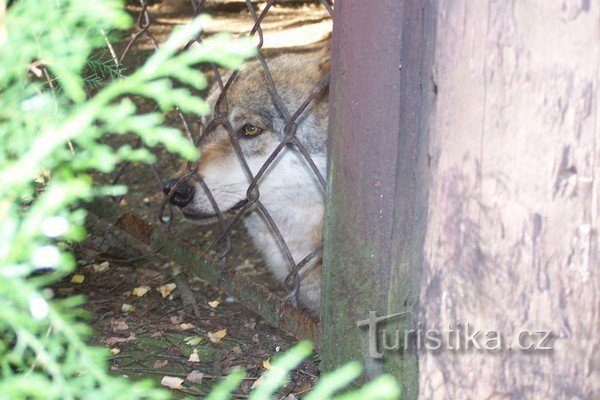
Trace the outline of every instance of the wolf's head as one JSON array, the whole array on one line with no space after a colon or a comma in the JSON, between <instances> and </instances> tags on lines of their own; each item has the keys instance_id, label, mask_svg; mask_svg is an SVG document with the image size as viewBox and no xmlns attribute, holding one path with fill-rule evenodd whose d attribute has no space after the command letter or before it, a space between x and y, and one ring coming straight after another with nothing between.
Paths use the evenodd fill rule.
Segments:
<instances>
[{"instance_id":1,"label":"wolf's head","mask_svg":"<svg viewBox=\"0 0 600 400\"><path fill-rule=\"evenodd\" d=\"M213 221L217 213L215 206L223 213L238 209L246 203L251 174L256 175L287 134L285 112L272 93L264 69L257 60L246 64L239 72L226 92L226 97L219 101L221 89L216 83L211 90L207 101L213 110L213 114L205 119L205 131L200 149L200 159L196 172L204 181L214 200L210 198L202 184L194 179L179 183L171 197L170 202L181 208L186 218L202 222ZM269 209L276 210L323 202L323 195L317 177L305 158L294 144L289 144L284 147L265 171L258 183L260 201ZM268 61L269 70L278 95L292 116L327 72L328 62L324 61L323 53L299 55L282 55ZM306 149L323 176L325 172L326 158L326 136L328 120L328 103L326 93L321 93L306 108L297 120L296 138ZM173 189L178 179L172 179L165 187L165 194Z\"/></svg>"}]
</instances>

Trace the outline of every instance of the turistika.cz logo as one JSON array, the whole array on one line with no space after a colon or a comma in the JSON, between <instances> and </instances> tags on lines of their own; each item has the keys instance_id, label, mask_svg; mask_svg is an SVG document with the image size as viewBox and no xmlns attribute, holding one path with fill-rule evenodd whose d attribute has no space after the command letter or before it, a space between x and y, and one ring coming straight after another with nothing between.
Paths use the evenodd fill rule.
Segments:
<instances>
[{"instance_id":1,"label":"turistika.cz logo","mask_svg":"<svg viewBox=\"0 0 600 400\"><path fill-rule=\"evenodd\" d=\"M512 351L530 352L549 351L553 350L554 335L551 330L521 330L512 335L510 340L501 331L476 329L469 323L458 322L443 329L424 329L419 322L415 329L385 329L386 322L393 319L410 315L410 311L380 316L374 311L370 311L368 319L357 321L357 327L367 327L369 353L372 358L379 359L383 358L385 352L413 349L431 351L481 351L485 352Z\"/></svg>"}]
</instances>

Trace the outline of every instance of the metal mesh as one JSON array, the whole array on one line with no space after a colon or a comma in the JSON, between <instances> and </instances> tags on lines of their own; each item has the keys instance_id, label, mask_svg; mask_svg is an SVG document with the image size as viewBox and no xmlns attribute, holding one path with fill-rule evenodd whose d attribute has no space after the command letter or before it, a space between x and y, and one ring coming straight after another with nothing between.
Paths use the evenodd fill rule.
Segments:
<instances>
[{"instance_id":1,"label":"metal mesh","mask_svg":"<svg viewBox=\"0 0 600 400\"><path fill-rule=\"evenodd\" d=\"M180 175L177 183L164 198L159 210L158 220L169 228L172 223L184 223L173 219L174 211L169 201L183 182L197 182L204 190L218 219L219 232L215 236L210 248L214 262L225 262L232 251L232 226L250 210L263 214L280 246L288 264L289 273L283 283L287 292L287 298L294 306L298 305L297 296L301 283L299 271L322 252L322 245L318 246L301 259L294 259L285 239L266 206L262 203L260 193L261 179L270 167L277 168L273 164L279 154L288 146L294 146L306 160L324 192L325 188L325 180L306 148L296 136L299 119L313 100L323 93L328 88L329 72L319 81L297 109L288 109L279 93L268 64L268 60L263 53L264 36L261 24L277 1L271 0L265 2L259 14L255 9L256 3L246 0L246 5L251 18L247 22L251 27L249 35L256 39L258 51L256 58L261 65L274 102L285 119L284 138L270 155L257 173L253 174L243 153L237 136L228 117L227 96L228 89L234 84L238 72L234 72L226 79L215 65L209 65L219 84L221 92L216 102L213 117L200 126L199 132L193 132L188 121L189 117L177 110L178 116L187 136L196 146L200 146L211 131L220 126L226 129L235 151L249 179L245 204L238 210L233 218L226 218L204 180L197 172L198 163L188 163L185 172ZM153 33L153 22L148 0L139 0L141 7L137 21L137 30L118 59L120 63L127 57L135 43L145 37L156 50L161 45ZM170 176L164 176L157 166L152 165L159 191ZM206 1L190 1L194 17L204 12ZM125 174L132 172L126 164L121 167L113 183L118 183ZM327 0L321 0L320 2L331 18L333 9ZM197 42L201 42L203 38L201 34L185 46L184 51Z\"/></svg>"}]
</instances>

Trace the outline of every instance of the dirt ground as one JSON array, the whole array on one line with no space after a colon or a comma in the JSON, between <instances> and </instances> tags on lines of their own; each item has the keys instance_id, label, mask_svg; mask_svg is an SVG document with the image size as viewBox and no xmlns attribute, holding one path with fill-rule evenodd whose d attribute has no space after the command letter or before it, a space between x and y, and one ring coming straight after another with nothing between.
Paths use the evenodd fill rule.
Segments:
<instances>
[{"instance_id":1,"label":"dirt ground","mask_svg":"<svg viewBox=\"0 0 600 400\"><path fill-rule=\"evenodd\" d=\"M247 372L247 377L234 398L245 398L254 383L269 366L269 359L293 345L294 339L272 328L258 316L230 297L191 274L190 283L200 309L200 318L185 312L167 260L156 254L138 254L106 232L105 236L91 235L74 249L78 260L78 268L72 281L65 281L55 288L59 296L82 294L88 298L85 308L91 315L90 323L94 331L92 343L111 349L110 366L113 373L136 379L149 378L160 382L165 376L183 379L182 388L173 392L176 397L187 395L202 397L235 366L242 366ZM285 2L272 8L262 25L265 39L264 53L270 55L285 51L306 51L317 47L330 34L331 21L323 7L316 2ZM118 206L124 211L132 211L153 223L158 223L158 211L163 198L160 181L169 179L180 167L182 161L160 149L152 149L158 160L152 168L147 165L131 165L124 169L120 181L129 187L129 192ZM233 251L226 261L238 271L243 271L281 295L284 291L271 278L260 257L247 240L241 227L235 227L232 237ZM244 1L208 0L204 9L214 17L205 29L207 34L225 30L238 34L248 32L253 24ZM151 32L160 44L174 26L188 22L193 12L189 2L176 0L154 1L148 10L152 20ZM299 397L313 386L318 375L318 355L314 355L291 375L291 380L280 393L280 397L290 400ZM174 209L171 227L173 234L205 250L215 237L215 227L201 227L188 223ZM122 62L128 71L144 62L154 47L148 39L137 41ZM120 56L136 31L135 25L130 33L124 33L119 41L113 43L116 53ZM181 120L175 112L166 116L166 124L181 127ZM110 143L117 146L126 142L133 144L135 139L128 137L114 137ZM135 2L129 0L128 9L136 18L141 8ZM114 175L97 177L98 182L111 182ZM144 104L142 110L152 111L154 104ZM198 125L190 119L193 133L197 133ZM256 9L259 13L264 3L255 3Z\"/></svg>"}]
</instances>

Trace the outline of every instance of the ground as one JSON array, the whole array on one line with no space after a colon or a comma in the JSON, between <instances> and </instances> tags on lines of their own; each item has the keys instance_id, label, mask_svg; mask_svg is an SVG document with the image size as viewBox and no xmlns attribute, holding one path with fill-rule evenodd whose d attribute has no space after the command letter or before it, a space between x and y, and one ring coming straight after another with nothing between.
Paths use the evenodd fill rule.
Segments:
<instances>
[{"instance_id":1,"label":"ground","mask_svg":"<svg viewBox=\"0 0 600 400\"><path fill-rule=\"evenodd\" d=\"M247 371L247 377L235 398L243 398L257 378L264 372L273 356L290 347L296 340L272 328L252 312L212 286L197 279L192 279L191 286L200 307L200 319L184 310L176 288L172 289L173 277L168 273L169 262L156 255L134 259L122 259L130 250L122 248L108 232L105 236L91 236L75 249L79 266L71 281L64 281L55 288L58 296L82 294L89 298L84 307L91 315L90 324L95 331L90 343L108 348L113 354L110 358L111 371L134 379L151 378L159 382L166 376L184 379L193 373L191 380L186 380L177 394L205 395L212 385L238 365ZM306 391L313 385L318 372L317 368L318 356L316 355L292 374L292 379L280 394L282 398L291 393L298 395ZM76 283L81 276L85 279L80 283Z\"/></svg>"},{"instance_id":2,"label":"ground","mask_svg":"<svg viewBox=\"0 0 600 400\"><path fill-rule=\"evenodd\" d=\"M90 323L94 330L91 343L111 349L110 371L134 379L149 378L160 382L165 376L184 379L182 388L173 392L176 396L191 395L203 396L234 367L241 366L247 371L247 378L234 398L244 398L256 380L269 366L270 358L294 344L295 339L273 329L254 313L222 292L190 273L190 285L200 309L199 317L183 309L179 288L173 288L174 279L169 261L156 254L141 254L115 238L109 229L102 234L90 234L83 243L75 247L78 269L70 279L59 284L55 289L59 296L82 294L88 298L85 308L91 314ZM285 2L273 8L264 22L265 51L267 55L287 50L304 51L327 37L331 28L331 22L321 5L304 2ZM160 182L171 177L181 165L181 160L160 149L154 149L158 161L150 168L144 165L128 165L120 176L120 182L129 186L129 194L118 204L122 211L134 211L151 223L158 223L158 210L163 197ZM204 30L210 34L224 29L237 34L247 32L253 24L244 1L214 0L206 2L206 11L214 17ZM237 270L243 271L281 295L283 291L270 277L257 253L245 239L242 229L238 228L233 231L233 250L227 262ZM148 10L152 23L150 30L160 44L175 25L188 22L192 14L189 2L165 0L153 2ZM318 376L318 354L292 373L290 382L281 392L279 397L293 399L310 389ZM214 238L213 229L185 223L175 210L171 223L172 233L202 248L207 248ZM143 63L153 49L151 42L144 37L133 45L122 62L128 71ZM131 32L124 32L113 44L116 54L121 55L138 28L134 27ZM182 127L178 114L166 114L166 124ZM135 138L115 137L109 141L115 147L126 142L135 143ZM141 8L133 1L128 1L128 9L136 18ZM98 182L110 182L113 176L96 176ZM144 104L141 110L152 111L154 104ZM190 120L194 134L198 128L194 121ZM258 11L265 5L257 4Z\"/></svg>"}]
</instances>

